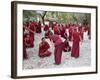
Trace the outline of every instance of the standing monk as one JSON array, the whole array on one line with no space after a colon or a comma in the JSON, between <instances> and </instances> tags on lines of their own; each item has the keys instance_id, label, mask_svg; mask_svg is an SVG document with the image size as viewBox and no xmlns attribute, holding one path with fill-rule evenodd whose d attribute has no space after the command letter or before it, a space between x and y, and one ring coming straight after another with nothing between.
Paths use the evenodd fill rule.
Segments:
<instances>
[{"instance_id":1,"label":"standing monk","mask_svg":"<svg viewBox=\"0 0 100 80\"><path fill-rule=\"evenodd\" d=\"M24 34L25 28L23 26L23 59L27 59L28 57L26 50L25 41L26 34Z\"/></svg>"},{"instance_id":2,"label":"standing monk","mask_svg":"<svg viewBox=\"0 0 100 80\"><path fill-rule=\"evenodd\" d=\"M38 33L41 33L42 32L41 27L41 21L39 21L38 24Z\"/></svg>"},{"instance_id":3,"label":"standing monk","mask_svg":"<svg viewBox=\"0 0 100 80\"><path fill-rule=\"evenodd\" d=\"M29 27L29 22L25 22L27 23L23 24L23 59L28 59L28 55L26 49L26 45L25 40L27 35L26 32L25 32L27 27Z\"/></svg>"},{"instance_id":4,"label":"standing monk","mask_svg":"<svg viewBox=\"0 0 100 80\"><path fill-rule=\"evenodd\" d=\"M79 29L80 35L82 40L84 39L84 35L83 37L84 34L84 31L82 26L80 26Z\"/></svg>"},{"instance_id":5,"label":"standing monk","mask_svg":"<svg viewBox=\"0 0 100 80\"><path fill-rule=\"evenodd\" d=\"M34 22L30 22L29 29L30 37L32 37L34 41L34 37L35 30L35 26Z\"/></svg>"},{"instance_id":6,"label":"standing monk","mask_svg":"<svg viewBox=\"0 0 100 80\"><path fill-rule=\"evenodd\" d=\"M60 27L60 31L61 37L64 37L65 29L64 25L62 24Z\"/></svg>"},{"instance_id":7,"label":"standing monk","mask_svg":"<svg viewBox=\"0 0 100 80\"><path fill-rule=\"evenodd\" d=\"M48 56L52 55L51 54L51 52L47 50L51 47L50 46L46 40L45 42L45 38L42 38L42 41L39 45L39 55L38 53L39 57L43 57L41 58Z\"/></svg>"},{"instance_id":8,"label":"standing monk","mask_svg":"<svg viewBox=\"0 0 100 80\"><path fill-rule=\"evenodd\" d=\"M71 54L72 57L78 58L79 57L80 45L80 41L81 37L80 39L80 33L76 31L78 30L75 28L72 36L73 42Z\"/></svg>"},{"instance_id":9,"label":"standing monk","mask_svg":"<svg viewBox=\"0 0 100 80\"><path fill-rule=\"evenodd\" d=\"M54 34L60 35L60 31L57 23L54 27Z\"/></svg>"},{"instance_id":10,"label":"standing monk","mask_svg":"<svg viewBox=\"0 0 100 80\"><path fill-rule=\"evenodd\" d=\"M72 39L72 32L73 34L72 26L70 26L69 29L69 41L73 40Z\"/></svg>"},{"instance_id":11,"label":"standing monk","mask_svg":"<svg viewBox=\"0 0 100 80\"><path fill-rule=\"evenodd\" d=\"M63 43L60 37L59 36L59 35L54 34L54 36L52 32L51 32L49 37L51 41L52 39L53 42L55 47L54 54L55 64L58 65L61 63L61 60L63 48Z\"/></svg>"}]
</instances>

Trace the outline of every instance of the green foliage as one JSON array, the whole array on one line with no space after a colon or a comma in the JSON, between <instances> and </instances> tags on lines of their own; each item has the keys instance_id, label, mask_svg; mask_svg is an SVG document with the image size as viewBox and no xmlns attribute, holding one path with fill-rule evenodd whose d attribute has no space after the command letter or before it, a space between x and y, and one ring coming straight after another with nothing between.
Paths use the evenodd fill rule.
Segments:
<instances>
[{"instance_id":1,"label":"green foliage","mask_svg":"<svg viewBox=\"0 0 100 80\"><path fill-rule=\"evenodd\" d=\"M91 15L86 13L79 13L65 12L51 12L47 11L49 12L45 11L34 11L28 10L24 10L23 12L23 16L24 18L28 18L32 17L36 19L38 15L38 18L42 18L40 20L44 21L45 17L47 19L52 19L53 20L54 18L54 22L56 19L57 22L62 23L70 23L70 22L74 23L78 22L77 23L79 22L83 24L87 24L86 23L88 24L89 23L90 25L91 21Z\"/></svg>"},{"instance_id":2,"label":"green foliage","mask_svg":"<svg viewBox=\"0 0 100 80\"><path fill-rule=\"evenodd\" d=\"M38 14L34 11L26 10L23 11L23 16L24 18L28 18L36 16Z\"/></svg>"}]
</instances>

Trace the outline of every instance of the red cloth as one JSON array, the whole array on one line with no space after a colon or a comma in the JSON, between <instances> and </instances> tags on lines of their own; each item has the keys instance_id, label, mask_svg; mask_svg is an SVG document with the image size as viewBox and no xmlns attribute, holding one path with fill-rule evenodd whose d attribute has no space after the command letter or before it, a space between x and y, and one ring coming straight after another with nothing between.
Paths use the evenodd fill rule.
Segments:
<instances>
[{"instance_id":1,"label":"red cloth","mask_svg":"<svg viewBox=\"0 0 100 80\"><path fill-rule=\"evenodd\" d=\"M44 31L48 31L49 30L49 26L47 25L45 25L44 30Z\"/></svg>"},{"instance_id":2,"label":"red cloth","mask_svg":"<svg viewBox=\"0 0 100 80\"><path fill-rule=\"evenodd\" d=\"M72 35L73 31L72 32L72 27L70 27L69 30L69 41L73 40L72 39Z\"/></svg>"},{"instance_id":3,"label":"red cloth","mask_svg":"<svg viewBox=\"0 0 100 80\"><path fill-rule=\"evenodd\" d=\"M36 21L35 23L36 33L41 33L41 28L40 23L39 25Z\"/></svg>"},{"instance_id":4,"label":"red cloth","mask_svg":"<svg viewBox=\"0 0 100 80\"><path fill-rule=\"evenodd\" d=\"M54 34L60 35L60 31L58 26L56 26L58 25L54 26Z\"/></svg>"},{"instance_id":5,"label":"red cloth","mask_svg":"<svg viewBox=\"0 0 100 80\"><path fill-rule=\"evenodd\" d=\"M24 41L25 37L27 36L23 34L23 59L27 59L28 56L26 51L25 40Z\"/></svg>"},{"instance_id":6,"label":"red cloth","mask_svg":"<svg viewBox=\"0 0 100 80\"><path fill-rule=\"evenodd\" d=\"M54 55L55 60L55 64L57 64L57 65L61 64L62 53L63 49L63 43L62 43L57 46L55 46Z\"/></svg>"},{"instance_id":7,"label":"red cloth","mask_svg":"<svg viewBox=\"0 0 100 80\"><path fill-rule=\"evenodd\" d=\"M46 42L41 42L39 46L39 56L42 57L50 56L51 54L51 52L47 50L50 48L50 47L48 43L49 42L44 41Z\"/></svg>"},{"instance_id":8,"label":"red cloth","mask_svg":"<svg viewBox=\"0 0 100 80\"><path fill-rule=\"evenodd\" d=\"M25 40L25 44L26 48L33 48L34 47L33 38L30 36L28 39L27 37L23 40Z\"/></svg>"},{"instance_id":9,"label":"red cloth","mask_svg":"<svg viewBox=\"0 0 100 80\"><path fill-rule=\"evenodd\" d=\"M50 34L50 31L46 31L48 32L45 32L45 37L48 38Z\"/></svg>"},{"instance_id":10,"label":"red cloth","mask_svg":"<svg viewBox=\"0 0 100 80\"><path fill-rule=\"evenodd\" d=\"M32 33L35 32L35 26L34 22L31 22L30 25L30 30L32 30L34 32L32 32L30 31L30 35L33 39L34 41L34 33Z\"/></svg>"},{"instance_id":11,"label":"red cloth","mask_svg":"<svg viewBox=\"0 0 100 80\"><path fill-rule=\"evenodd\" d=\"M84 34L84 31L82 26L79 26L79 30L82 41L84 39L84 35L83 37Z\"/></svg>"},{"instance_id":12,"label":"red cloth","mask_svg":"<svg viewBox=\"0 0 100 80\"><path fill-rule=\"evenodd\" d=\"M52 30L53 28L53 22L51 20L49 23L49 29L51 27Z\"/></svg>"},{"instance_id":13,"label":"red cloth","mask_svg":"<svg viewBox=\"0 0 100 80\"><path fill-rule=\"evenodd\" d=\"M50 36L49 35L50 40L52 40L55 45L56 46L62 43L62 41L60 37L58 37L60 36L55 34Z\"/></svg>"},{"instance_id":14,"label":"red cloth","mask_svg":"<svg viewBox=\"0 0 100 80\"><path fill-rule=\"evenodd\" d=\"M33 31L35 31L35 26L34 22L31 22L30 25L30 29Z\"/></svg>"},{"instance_id":15,"label":"red cloth","mask_svg":"<svg viewBox=\"0 0 100 80\"><path fill-rule=\"evenodd\" d=\"M63 43L59 36L60 35L54 35L50 36L50 41L51 39L54 43L55 47L54 54L55 60L55 64L60 64L61 62L62 53L63 47Z\"/></svg>"},{"instance_id":16,"label":"red cloth","mask_svg":"<svg viewBox=\"0 0 100 80\"><path fill-rule=\"evenodd\" d=\"M26 22L26 27L29 27L29 22Z\"/></svg>"},{"instance_id":17,"label":"red cloth","mask_svg":"<svg viewBox=\"0 0 100 80\"><path fill-rule=\"evenodd\" d=\"M80 34L82 41L84 39L83 34L85 32L81 31Z\"/></svg>"},{"instance_id":18,"label":"red cloth","mask_svg":"<svg viewBox=\"0 0 100 80\"><path fill-rule=\"evenodd\" d=\"M23 59L27 59L28 57L26 50L25 44L23 44Z\"/></svg>"},{"instance_id":19,"label":"red cloth","mask_svg":"<svg viewBox=\"0 0 100 80\"><path fill-rule=\"evenodd\" d=\"M73 42L71 54L72 57L77 57L75 58L79 57L79 53L80 47L79 48L80 44L79 46L80 39L80 35L79 32L73 32Z\"/></svg>"},{"instance_id":20,"label":"red cloth","mask_svg":"<svg viewBox=\"0 0 100 80\"><path fill-rule=\"evenodd\" d=\"M61 37L64 37L65 29L63 25L62 26L60 30Z\"/></svg>"},{"instance_id":21,"label":"red cloth","mask_svg":"<svg viewBox=\"0 0 100 80\"><path fill-rule=\"evenodd\" d=\"M42 25L41 27L41 22L39 20L38 27L38 33L41 33L42 31L41 29Z\"/></svg>"}]
</instances>

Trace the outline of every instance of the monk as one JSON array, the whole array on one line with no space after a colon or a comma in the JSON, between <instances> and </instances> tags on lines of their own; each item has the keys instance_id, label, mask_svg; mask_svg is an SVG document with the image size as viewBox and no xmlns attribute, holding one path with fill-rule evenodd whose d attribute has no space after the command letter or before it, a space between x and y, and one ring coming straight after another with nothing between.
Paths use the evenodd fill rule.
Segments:
<instances>
[{"instance_id":1,"label":"monk","mask_svg":"<svg viewBox=\"0 0 100 80\"><path fill-rule=\"evenodd\" d=\"M35 27L34 22L30 22L29 29L30 36L33 38L34 41L34 39Z\"/></svg>"},{"instance_id":2,"label":"monk","mask_svg":"<svg viewBox=\"0 0 100 80\"><path fill-rule=\"evenodd\" d=\"M39 45L39 52L38 56L42 58L46 57L51 55L51 52L47 50L50 48L50 47L47 41L45 41L45 38L42 38L42 41Z\"/></svg>"},{"instance_id":3,"label":"monk","mask_svg":"<svg viewBox=\"0 0 100 80\"><path fill-rule=\"evenodd\" d=\"M82 26L80 26L79 29L80 35L82 40L84 39L84 35L83 37L84 34L84 31Z\"/></svg>"},{"instance_id":4,"label":"monk","mask_svg":"<svg viewBox=\"0 0 100 80\"><path fill-rule=\"evenodd\" d=\"M64 43L64 47L63 51L66 52L72 51L71 50L71 48L67 39L66 41L65 39Z\"/></svg>"},{"instance_id":5,"label":"monk","mask_svg":"<svg viewBox=\"0 0 100 80\"><path fill-rule=\"evenodd\" d=\"M28 57L26 50L25 40L26 36L25 32L24 34L25 30L26 24L23 24L23 59L27 59Z\"/></svg>"},{"instance_id":6,"label":"monk","mask_svg":"<svg viewBox=\"0 0 100 80\"><path fill-rule=\"evenodd\" d=\"M39 33L39 27L38 22L34 22L34 24L36 29L36 33Z\"/></svg>"},{"instance_id":7,"label":"monk","mask_svg":"<svg viewBox=\"0 0 100 80\"><path fill-rule=\"evenodd\" d=\"M34 47L33 40L33 38L29 35L31 34L27 34L25 38L24 39L26 48L33 48Z\"/></svg>"},{"instance_id":8,"label":"monk","mask_svg":"<svg viewBox=\"0 0 100 80\"><path fill-rule=\"evenodd\" d=\"M41 33L42 31L41 26L42 28L41 23L41 21L39 21L38 24L38 33Z\"/></svg>"},{"instance_id":9,"label":"monk","mask_svg":"<svg viewBox=\"0 0 100 80\"><path fill-rule=\"evenodd\" d=\"M51 31L49 30L47 31L45 31L45 38L48 38L50 34Z\"/></svg>"},{"instance_id":10,"label":"monk","mask_svg":"<svg viewBox=\"0 0 100 80\"><path fill-rule=\"evenodd\" d=\"M48 31L49 30L49 26L47 25L44 26L44 31Z\"/></svg>"},{"instance_id":11,"label":"monk","mask_svg":"<svg viewBox=\"0 0 100 80\"><path fill-rule=\"evenodd\" d=\"M54 34L51 32L49 37L51 41L52 39L53 42L55 47L54 52L54 57L56 66L57 65L61 64L61 60L63 48L63 43L60 37L59 36L59 35Z\"/></svg>"},{"instance_id":12,"label":"monk","mask_svg":"<svg viewBox=\"0 0 100 80\"><path fill-rule=\"evenodd\" d=\"M73 40L72 39L72 32L73 34L72 26L70 26L69 29L69 41Z\"/></svg>"},{"instance_id":13,"label":"monk","mask_svg":"<svg viewBox=\"0 0 100 80\"><path fill-rule=\"evenodd\" d=\"M27 59L28 57L26 50L25 42L25 38L26 36L23 32L23 59Z\"/></svg>"},{"instance_id":14,"label":"monk","mask_svg":"<svg viewBox=\"0 0 100 80\"><path fill-rule=\"evenodd\" d=\"M77 58L79 57L80 45L80 39L81 41L80 33L76 31L78 30L76 29L75 28L72 36L73 43L72 47L71 56Z\"/></svg>"},{"instance_id":15,"label":"monk","mask_svg":"<svg viewBox=\"0 0 100 80\"><path fill-rule=\"evenodd\" d=\"M54 27L54 34L60 35L60 31L57 23Z\"/></svg>"},{"instance_id":16,"label":"monk","mask_svg":"<svg viewBox=\"0 0 100 80\"><path fill-rule=\"evenodd\" d=\"M60 31L61 37L64 37L65 29L63 23L60 27Z\"/></svg>"},{"instance_id":17,"label":"monk","mask_svg":"<svg viewBox=\"0 0 100 80\"><path fill-rule=\"evenodd\" d=\"M51 21L49 21L49 29L50 27L53 31L53 22Z\"/></svg>"}]
</instances>

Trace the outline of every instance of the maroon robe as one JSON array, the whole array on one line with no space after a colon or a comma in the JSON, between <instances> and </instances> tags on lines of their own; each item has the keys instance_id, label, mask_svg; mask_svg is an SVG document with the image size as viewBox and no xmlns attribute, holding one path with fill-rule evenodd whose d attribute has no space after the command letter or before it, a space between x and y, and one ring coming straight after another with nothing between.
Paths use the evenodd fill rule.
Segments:
<instances>
[{"instance_id":1,"label":"maroon robe","mask_svg":"<svg viewBox=\"0 0 100 80\"><path fill-rule=\"evenodd\" d=\"M84 39L84 35L83 37L84 33L82 25L81 27L80 25L79 30L82 41Z\"/></svg>"},{"instance_id":2,"label":"maroon robe","mask_svg":"<svg viewBox=\"0 0 100 80\"><path fill-rule=\"evenodd\" d=\"M39 32L40 28L37 22L35 22L36 33L37 33L41 32L40 31Z\"/></svg>"},{"instance_id":3,"label":"maroon robe","mask_svg":"<svg viewBox=\"0 0 100 80\"><path fill-rule=\"evenodd\" d=\"M49 27L53 30L53 22L51 20L49 23Z\"/></svg>"},{"instance_id":4,"label":"maroon robe","mask_svg":"<svg viewBox=\"0 0 100 80\"><path fill-rule=\"evenodd\" d=\"M69 27L69 41L73 40L72 39L72 34L73 32L72 27Z\"/></svg>"},{"instance_id":5,"label":"maroon robe","mask_svg":"<svg viewBox=\"0 0 100 80\"><path fill-rule=\"evenodd\" d=\"M30 25L29 29L33 31L33 32L30 31L29 30L30 35L33 39L34 41L34 33L32 33L35 32L35 26L33 22L31 22Z\"/></svg>"},{"instance_id":6,"label":"maroon robe","mask_svg":"<svg viewBox=\"0 0 100 80\"><path fill-rule=\"evenodd\" d=\"M48 31L49 30L49 26L47 25L45 25L44 30L44 31Z\"/></svg>"},{"instance_id":7,"label":"maroon robe","mask_svg":"<svg viewBox=\"0 0 100 80\"><path fill-rule=\"evenodd\" d=\"M75 58L79 57L80 43L79 45L80 39L80 33L78 32L73 32L73 42L71 54L72 57L77 57Z\"/></svg>"},{"instance_id":8,"label":"maroon robe","mask_svg":"<svg viewBox=\"0 0 100 80\"><path fill-rule=\"evenodd\" d=\"M56 26L58 25L54 26L54 34L60 35L60 31L58 26Z\"/></svg>"},{"instance_id":9,"label":"maroon robe","mask_svg":"<svg viewBox=\"0 0 100 80\"><path fill-rule=\"evenodd\" d=\"M55 64L57 64L57 65L61 63L61 60L63 48L63 43L60 37L58 36L60 35L55 35L57 34L53 35L50 36L50 41L51 39L54 43L55 47L54 54Z\"/></svg>"},{"instance_id":10,"label":"maroon robe","mask_svg":"<svg viewBox=\"0 0 100 80\"><path fill-rule=\"evenodd\" d=\"M64 42L64 47L63 51L66 52L72 51L71 50L71 48L68 41L66 39Z\"/></svg>"},{"instance_id":11,"label":"maroon robe","mask_svg":"<svg viewBox=\"0 0 100 80\"><path fill-rule=\"evenodd\" d=\"M34 47L33 38L29 35L31 37L26 37L25 40L25 44L26 48L33 48Z\"/></svg>"},{"instance_id":12,"label":"maroon robe","mask_svg":"<svg viewBox=\"0 0 100 80\"><path fill-rule=\"evenodd\" d=\"M41 26L42 28L41 23L39 20L38 27L38 33L41 33L42 31Z\"/></svg>"},{"instance_id":13,"label":"maroon robe","mask_svg":"<svg viewBox=\"0 0 100 80\"><path fill-rule=\"evenodd\" d=\"M62 24L60 31L61 37L64 37L65 29L63 25Z\"/></svg>"},{"instance_id":14,"label":"maroon robe","mask_svg":"<svg viewBox=\"0 0 100 80\"><path fill-rule=\"evenodd\" d=\"M23 59L27 59L28 57L26 50L25 44L23 44Z\"/></svg>"},{"instance_id":15,"label":"maroon robe","mask_svg":"<svg viewBox=\"0 0 100 80\"><path fill-rule=\"evenodd\" d=\"M25 42L25 38L26 36L27 35L23 34L23 59L27 59L28 57L26 50Z\"/></svg>"},{"instance_id":16,"label":"maroon robe","mask_svg":"<svg viewBox=\"0 0 100 80\"><path fill-rule=\"evenodd\" d=\"M26 27L30 26L29 25L29 22L26 22Z\"/></svg>"},{"instance_id":17,"label":"maroon robe","mask_svg":"<svg viewBox=\"0 0 100 80\"><path fill-rule=\"evenodd\" d=\"M45 32L45 38L48 38L50 34L50 31L49 30Z\"/></svg>"},{"instance_id":18,"label":"maroon robe","mask_svg":"<svg viewBox=\"0 0 100 80\"><path fill-rule=\"evenodd\" d=\"M46 42L41 42L39 46L39 55L38 53L39 57L44 57L52 55L51 54L51 52L47 50L50 48L50 47L48 43L49 42L44 41Z\"/></svg>"}]
</instances>

